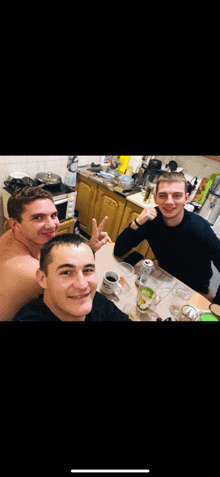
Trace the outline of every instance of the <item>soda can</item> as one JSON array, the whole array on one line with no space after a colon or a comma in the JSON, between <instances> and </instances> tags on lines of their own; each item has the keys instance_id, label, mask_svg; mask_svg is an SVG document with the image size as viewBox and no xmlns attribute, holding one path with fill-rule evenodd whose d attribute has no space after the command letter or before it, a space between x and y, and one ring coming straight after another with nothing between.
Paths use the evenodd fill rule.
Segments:
<instances>
[{"instance_id":1,"label":"soda can","mask_svg":"<svg viewBox=\"0 0 220 477\"><path fill-rule=\"evenodd\" d=\"M153 261L152 261L148 259L147 259L143 261L142 264L140 271L141 275L145 274L146 275L150 275L154 267L154 265Z\"/></svg>"},{"instance_id":2,"label":"soda can","mask_svg":"<svg viewBox=\"0 0 220 477\"><path fill-rule=\"evenodd\" d=\"M154 267L154 265L153 261L147 259L143 261L141 265L140 271L137 276L136 279L135 284L138 288L140 280L140 279L143 274L146 275L150 275Z\"/></svg>"}]
</instances>

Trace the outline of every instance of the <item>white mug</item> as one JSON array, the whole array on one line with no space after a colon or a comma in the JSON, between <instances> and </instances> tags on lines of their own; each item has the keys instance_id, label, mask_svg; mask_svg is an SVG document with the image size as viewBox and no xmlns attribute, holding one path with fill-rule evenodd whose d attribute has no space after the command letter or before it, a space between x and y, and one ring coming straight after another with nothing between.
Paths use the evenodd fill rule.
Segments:
<instances>
[{"instance_id":1,"label":"white mug","mask_svg":"<svg viewBox=\"0 0 220 477\"><path fill-rule=\"evenodd\" d=\"M101 288L101 292L107 295L115 294L117 297L122 291L122 287L119 283L120 277L116 272L112 271L107 271L104 276ZM118 288L118 291L115 290Z\"/></svg>"}]
</instances>

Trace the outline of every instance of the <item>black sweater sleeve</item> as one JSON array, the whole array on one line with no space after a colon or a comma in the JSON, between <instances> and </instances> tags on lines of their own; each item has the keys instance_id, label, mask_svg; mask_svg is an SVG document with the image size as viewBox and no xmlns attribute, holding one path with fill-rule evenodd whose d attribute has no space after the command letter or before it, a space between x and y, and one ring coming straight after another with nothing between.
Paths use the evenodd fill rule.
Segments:
<instances>
[{"instance_id":1,"label":"black sweater sleeve","mask_svg":"<svg viewBox=\"0 0 220 477\"><path fill-rule=\"evenodd\" d=\"M120 257L124 255L129 252L132 248L136 247L145 239L147 239L146 234L147 236L147 223L138 228L137 230L130 229L130 225L123 231L117 239L115 244L114 251L114 255Z\"/></svg>"}]
</instances>

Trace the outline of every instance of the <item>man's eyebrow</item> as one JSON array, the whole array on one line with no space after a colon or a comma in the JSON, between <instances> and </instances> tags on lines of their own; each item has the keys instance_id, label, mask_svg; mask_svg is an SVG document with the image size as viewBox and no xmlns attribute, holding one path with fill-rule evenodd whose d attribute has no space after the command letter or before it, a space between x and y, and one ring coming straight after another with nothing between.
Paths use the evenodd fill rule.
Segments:
<instances>
[{"instance_id":1,"label":"man's eyebrow","mask_svg":"<svg viewBox=\"0 0 220 477\"><path fill-rule=\"evenodd\" d=\"M64 268L70 268L75 269L76 267L75 265L71 264L67 264L69 263L61 265L58 268L57 266L57 271ZM93 264L87 264L83 266L84 270L86 268L91 268L95 269L95 265Z\"/></svg>"},{"instance_id":2,"label":"man's eyebrow","mask_svg":"<svg viewBox=\"0 0 220 477\"><path fill-rule=\"evenodd\" d=\"M172 196L174 194L182 194L183 196L183 192L181 191L176 191L172 192ZM163 194L167 195L167 192L163 191L165 192L162 191L157 193L159 194L157 195L163 195Z\"/></svg>"}]
</instances>

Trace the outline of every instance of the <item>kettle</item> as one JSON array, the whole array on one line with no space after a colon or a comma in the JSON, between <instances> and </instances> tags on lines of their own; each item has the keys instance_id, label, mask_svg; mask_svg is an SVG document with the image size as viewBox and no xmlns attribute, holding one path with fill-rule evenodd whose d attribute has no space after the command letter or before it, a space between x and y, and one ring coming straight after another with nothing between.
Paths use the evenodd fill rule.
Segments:
<instances>
[{"instance_id":1,"label":"kettle","mask_svg":"<svg viewBox=\"0 0 220 477\"><path fill-rule=\"evenodd\" d=\"M198 213L198 215L202 216L212 227L215 223L220 214L220 175L218 175L213 182L209 190L208 191L203 204Z\"/></svg>"}]
</instances>

